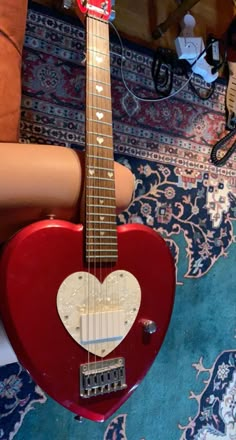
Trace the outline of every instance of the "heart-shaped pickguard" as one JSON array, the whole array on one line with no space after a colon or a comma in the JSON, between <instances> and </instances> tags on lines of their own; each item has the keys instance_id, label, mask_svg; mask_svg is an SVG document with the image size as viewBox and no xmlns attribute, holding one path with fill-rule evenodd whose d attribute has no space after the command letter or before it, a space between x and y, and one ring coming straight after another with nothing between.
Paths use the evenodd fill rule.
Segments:
<instances>
[{"instance_id":1,"label":"heart-shaped pickguard","mask_svg":"<svg viewBox=\"0 0 236 440\"><path fill-rule=\"evenodd\" d=\"M109 274L102 284L93 274L85 272L76 272L67 277L62 283L58 291L57 298L57 307L60 318L64 326L74 340L89 352L101 357L106 356L117 347L129 332L137 316L141 301L141 290L138 280L130 273L123 270L118 270Z\"/></svg>"}]
</instances>

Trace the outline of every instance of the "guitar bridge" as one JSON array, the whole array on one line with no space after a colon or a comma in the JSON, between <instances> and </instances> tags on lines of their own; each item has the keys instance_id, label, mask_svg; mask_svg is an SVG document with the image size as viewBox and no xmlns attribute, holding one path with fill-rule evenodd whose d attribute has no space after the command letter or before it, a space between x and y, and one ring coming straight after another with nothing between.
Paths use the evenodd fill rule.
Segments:
<instances>
[{"instance_id":1,"label":"guitar bridge","mask_svg":"<svg viewBox=\"0 0 236 440\"><path fill-rule=\"evenodd\" d=\"M89 398L114 392L125 389L127 386L126 382L125 367L125 362L124 358L116 358L85 364L80 365L80 396L83 398Z\"/></svg>"}]
</instances>

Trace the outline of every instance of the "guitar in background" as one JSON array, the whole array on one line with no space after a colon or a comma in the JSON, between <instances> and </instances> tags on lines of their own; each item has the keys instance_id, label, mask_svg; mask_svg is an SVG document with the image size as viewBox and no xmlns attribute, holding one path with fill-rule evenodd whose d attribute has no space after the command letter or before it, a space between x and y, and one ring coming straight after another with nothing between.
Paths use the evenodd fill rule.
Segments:
<instances>
[{"instance_id":1,"label":"guitar in background","mask_svg":"<svg viewBox=\"0 0 236 440\"><path fill-rule=\"evenodd\" d=\"M111 12L111 1L92 1L88 3L77 0L79 9L86 17L86 146L84 212L84 224L77 225L65 221L53 219L37 222L23 229L10 240L3 251L0 267L1 314L6 331L19 360L42 389L62 405L76 414L97 421L103 421L114 413L126 400L137 387L154 360L163 342L172 312L175 287L175 269L173 260L165 241L152 229L142 225L116 225L116 214L111 103L109 45L109 19Z\"/></svg>"}]
</instances>

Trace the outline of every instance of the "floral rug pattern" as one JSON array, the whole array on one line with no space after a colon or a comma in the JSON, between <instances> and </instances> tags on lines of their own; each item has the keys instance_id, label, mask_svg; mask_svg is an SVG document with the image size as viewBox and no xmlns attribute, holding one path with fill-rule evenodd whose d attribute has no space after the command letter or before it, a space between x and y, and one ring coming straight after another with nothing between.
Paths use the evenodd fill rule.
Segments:
<instances>
[{"instance_id":1,"label":"floral rug pattern","mask_svg":"<svg viewBox=\"0 0 236 440\"><path fill-rule=\"evenodd\" d=\"M185 427L179 426L184 432L180 440L217 440L221 439L228 440L232 440L236 438L236 350L223 352L216 360L212 368L208 369L203 366L203 359L201 358L198 363L192 365L197 370L197 377L201 374L207 372L209 375L205 389L200 395L195 395L192 391L189 398L197 400L199 407L197 416Z\"/></svg>"},{"instance_id":2,"label":"floral rug pattern","mask_svg":"<svg viewBox=\"0 0 236 440\"><path fill-rule=\"evenodd\" d=\"M128 209L119 216L118 223L140 223L148 225L163 235L169 244L178 268L180 250L176 241L179 234L183 233L188 264L185 278L200 278L209 271L220 258L225 257L231 244L235 242L233 223L236 217L236 160L233 156L225 167L216 169L209 161L210 151L215 142L224 135L225 125L224 103L226 87L223 83L217 82L215 93L209 101L200 101L187 87L172 99L157 103L141 103L127 92L122 82L120 67L120 48L118 42L111 40L111 64L114 131L114 146L117 160L131 169L137 179L134 197ZM21 134L21 141L59 145L80 149L84 149L85 95L85 70L82 63L84 56L84 30L76 21L63 19L40 7L30 5L23 58L23 84ZM199 396L191 395L198 400L199 412L187 427L179 426L183 432L181 440L214 440L218 438L231 439L236 426L235 399L236 390L235 352L226 351L219 356L209 373L210 377L205 391ZM17 363L0 369L0 440L12 440L20 427L24 417L35 405L46 401L46 396L32 381L27 373ZM151 54L127 45L125 51L124 75L130 88L143 97L155 97L150 71L152 60ZM121 414L113 419L105 431L104 440L129 440L126 435L126 414ZM175 75L173 88L178 89L186 80ZM200 360L195 366L198 375L203 371L207 371ZM199 79L199 86L204 88L204 83Z\"/></svg>"},{"instance_id":3,"label":"floral rug pattern","mask_svg":"<svg viewBox=\"0 0 236 440\"><path fill-rule=\"evenodd\" d=\"M197 400L198 406L198 412L195 418L190 418L189 424L186 426L179 425L179 429L183 431L180 440L234 440L236 437L236 350L223 352L219 355L214 364L210 369L204 367L202 358L196 363L192 365L197 372L197 378L202 374L208 373L208 380L203 380L206 385L202 393L198 395L191 391L189 398ZM126 435L126 424L127 414L121 414L112 420L107 428L104 436L104 440L129 440Z\"/></svg>"},{"instance_id":4,"label":"floral rug pattern","mask_svg":"<svg viewBox=\"0 0 236 440\"><path fill-rule=\"evenodd\" d=\"M136 180L136 191L131 204L127 210L119 216L119 223L138 223L145 224L157 230L168 242L176 261L176 267L178 267L179 248L173 238L182 231L186 241L186 252L188 260L188 270L185 276L191 278L200 277L208 271L219 257L227 255L227 248L235 239L231 220L236 214L236 200L233 194L228 191L227 184L224 179L215 178L208 172L192 173L170 165L130 158L121 158L119 161L127 166L135 172Z\"/></svg>"},{"instance_id":5,"label":"floral rug pattern","mask_svg":"<svg viewBox=\"0 0 236 440\"><path fill-rule=\"evenodd\" d=\"M46 396L42 391L32 380L30 376L18 363L14 363L5 367L0 367L0 440L10 440L14 438L15 433L19 430L24 418L29 411L33 409L35 403L39 403L43 404L46 400Z\"/></svg>"}]
</instances>

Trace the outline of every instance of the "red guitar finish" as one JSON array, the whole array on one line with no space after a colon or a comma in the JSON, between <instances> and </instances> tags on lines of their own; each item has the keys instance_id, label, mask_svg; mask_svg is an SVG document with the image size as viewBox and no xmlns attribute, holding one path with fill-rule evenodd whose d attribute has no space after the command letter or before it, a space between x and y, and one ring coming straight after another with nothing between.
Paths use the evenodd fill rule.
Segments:
<instances>
[{"instance_id":1,"label":"red guitar finish","mask_svg":"<svg viewBox=\"0 0 236 440\"><path fill-rule=\"evenodd\" d=\"M141 305L135 322L129 333L117 348L104 359L124 356L126 364L126 389L101 396L85 399L80 397L80 381L79 376L80 364L88 361L88 352L75 342L64 327L57 312L56 299L59 287L65 278L75 272L89 270L84 262L83 245L83 226L62 221L50 220L39 222L25 228L14 237L5 248L0 267L1 315L10 340L22 365L28 370L36 382L53 398L65 407L75 413L95 421L105 421L128 398L138 385L157 355L163 341L169 322L172 310L175 286L175 268L170 252L164 240L150 228L139 225L126 225L117 227L118 241L118 259L114 265L104 264L101 270L96 275L101 283L110 272L119 269L126 270L132 273L140 283L142 294ZM153 320L157 325L157 332L152 334L145 333L142 320ZM90 354L90 362L94 362L94 356Z\"/></svg>"}]
</instances>

